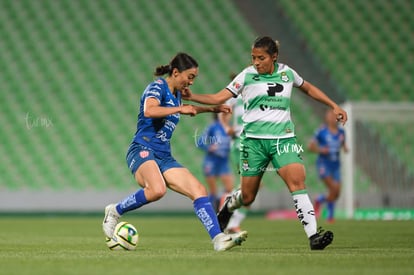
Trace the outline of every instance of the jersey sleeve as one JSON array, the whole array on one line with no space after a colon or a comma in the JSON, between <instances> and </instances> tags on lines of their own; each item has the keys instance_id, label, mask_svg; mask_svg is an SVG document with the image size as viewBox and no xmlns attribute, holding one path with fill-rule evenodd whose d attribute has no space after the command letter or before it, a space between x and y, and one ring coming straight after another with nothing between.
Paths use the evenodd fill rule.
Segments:
<instances>
[{"instance_id":1,"label":"jersey sleeve","mask_svg":"<svg viewBox=\"0 0 414 275\"><path fill-rule=\"evenodd\" d=\"M235 77L229 84L226 88L232 93L235 98L240 94L244 86L245 72L245 70L244 70Z\"/></svg>"},{"instance_id":2,"label":"jersey sleeve","mask_svg":"<svg viewBox=\"0 0 414 275\"><path fill-rule=\"evenodd\" d=\"M293 84L294 87L300 87L304 82L304 80L294 69L290 68L294 77Z\"/></svg>"},{"instance_id":3,"label":"jersey sleeve","mask_svg":"<svg viewBox=\"0 0 414 275\"><path fill-rule=\"evenodd\" d=\"M155 81L149 85L148 86L145 90L143 94L143 98L147 99L148 98L153 98L157 99L160 103L162 102L163 94L163 90L161 87L162 83L158 83L158 81Z\"/></svg>"}]
</instances>

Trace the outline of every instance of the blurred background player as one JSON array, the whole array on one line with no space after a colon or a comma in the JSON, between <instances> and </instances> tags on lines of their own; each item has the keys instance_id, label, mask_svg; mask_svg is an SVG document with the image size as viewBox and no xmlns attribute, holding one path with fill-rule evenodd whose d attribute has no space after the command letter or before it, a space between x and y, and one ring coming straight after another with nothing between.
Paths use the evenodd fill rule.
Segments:
<instances>
[{"instance_id":1,"label":"blurred background player","mask_svg":"<svg viewBox=\"0 0 414 275\"><path fill-rule=\"evenodd\" d=\"M334 222L334 217L335 201L339 198L341 186L340 161L340 153L342 148L345 154L348 150L345 140L345 133L344 129L339 127L336 117L332 110L327 110L325 114L325 123L315 131L314 136L308 146L310 151L319 154L316 163L318 174L328 190L328 194L320 194L316 199L314 204L316 215L320 214L321 204L326 203L327 213L327 222Z\"/></svg>"},{"instance_id":2,"label":"blurred background player","mask_svg":"<svg viewBox=\"0 0 414 275\"><path fill-rule=\"evenodd\" d=\"M218 211L221 197L225 197L231 193L234 187L234 178L231 170L229 164L231 138L227 133L222 122L218 118L218 114L214 113L213 116L213 122L207 126L198 140L198 147L204 151L205 151L205 155L202 166L204 175L209 189L209 197L214 209ZM217 183L219 179L222 183L224 188L224 193L220 197Z\"/></svg>"}]
</instances>

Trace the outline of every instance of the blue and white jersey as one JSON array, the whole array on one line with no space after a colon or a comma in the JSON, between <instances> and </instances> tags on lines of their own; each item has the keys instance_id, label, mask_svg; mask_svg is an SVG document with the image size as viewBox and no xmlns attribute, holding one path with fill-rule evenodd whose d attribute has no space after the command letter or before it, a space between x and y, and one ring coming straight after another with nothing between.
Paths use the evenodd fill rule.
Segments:
<instances>
[{"instance_id":1,"label":"blue and white jersey","mask_svg":"<svg viewBox=\"0 0 414 275\"><path fill-rule=\"evenodd\" d=\"M181 105L181 93L177 91L177 97L172 94L164 78L159 78L148 85L141 96L140 103L140 108L138 116L137 129L133 141L141 144L153 150L158 157L169 156L171 155L171 148L170 141L173 133L180 118L180 114L176 113L162 118L149 118L144 116L144 103L147 98L154 98L158 100L161 107L177 107Z\"/></svg>"},{"instance_id":2,"label":"blue and white jersey","mask_svg":"<svg viewBox=\"0 0 414 275\"><path fill-rule=\"evenodd\" d=\"M325 124L315 132L314 137L320 147L329 148L329 154L319 154L318 159L319 160L339 165L340 159L340 151L345 141L345 132L343 128L338 128L338 130L335 134L331 132Z\"/></svg>"}]
</instances>

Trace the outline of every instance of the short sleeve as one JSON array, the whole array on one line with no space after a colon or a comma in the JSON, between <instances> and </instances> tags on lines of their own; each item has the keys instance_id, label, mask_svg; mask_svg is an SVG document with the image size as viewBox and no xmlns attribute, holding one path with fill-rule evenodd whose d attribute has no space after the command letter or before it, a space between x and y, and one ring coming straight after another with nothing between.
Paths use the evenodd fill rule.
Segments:
<instances>
[{"instance_id":1,"label":"short sleeve","mask_svg":"<svg viewBox=\"0 0 414 275\"><path fill-rule=\"evenodd\" d=\"M163 92L162 86L161 88L162 83L159 83L156 81L152 83L144 90L143 96L145 99L150 98L155 98L160 102L162 102Z\"/></svg>"},{"instance_id":2,"label":"short sleeve","mask_svg":"<svg viewBox=\"0 0 414 275\"><path fill-rule=\"evenodd\" d=\"M236 97L240 94L244 87L245 71L246 70L244 70L235 77L229 84L226 88L232 93L234 97Z\"/></svg>"},{"instance_id":3,"label":"short sleeve","mask_svg":"<svg viewBox=\"0 0 414 275\"><path fill-rule=\"evenodd\" d=\"M295 87L299 87L303 85L304 80L294 69L290 68L292 72L294 78L293 82L293 86Z\"/></svg>"}]
</instances>

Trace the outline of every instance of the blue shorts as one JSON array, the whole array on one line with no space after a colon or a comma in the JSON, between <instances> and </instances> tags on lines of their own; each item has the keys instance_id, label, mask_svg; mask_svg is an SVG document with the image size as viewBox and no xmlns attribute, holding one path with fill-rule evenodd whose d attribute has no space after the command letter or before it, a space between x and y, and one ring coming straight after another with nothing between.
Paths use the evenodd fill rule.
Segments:
<instances>
[{"instance_id":1,"label":"blue shorts","mask_svg":"<svg viewBox=\"0 0 414 275\"><path fill-rule=\"evenodd\" d=\"M161 158L157 156L155 152L151 149L140 144L133 142L128 149L126 157L126 161L129 168L132 174L135 175L135 173L139 167L141 165L145 162L149 160L155 160L161 172L162 173L171 168L184 167L174 159L171 155Z\"/></svg>"},{"instance_id":2,"label":"blue shorts","mask_svg":"<svg viewBox=\"0 0 414 275\"><path fill-rule=\"evenodd\" d=\"M211 156L206 156L203 163L203 168L204 176L208 177L209 176L213 176L217 177L218 176L227 175L231 174L231 172L229 164L229 159L227 158L222 158Z\"/></svg>"},{"instance_id":3,"label":"blue shorts","mask_svg":"<svg viewBox=\"0 0 414 275\"><path fill-rule=\"evenodd\" d=\"M334 164L328 163L325 161L318 160L317 163L317 167L318 173L320 178L323 179L327 177L331 177L332 179L338 183L342 182L341 181L340 165L338 164Z\"/></svg>"}]
</instances>

